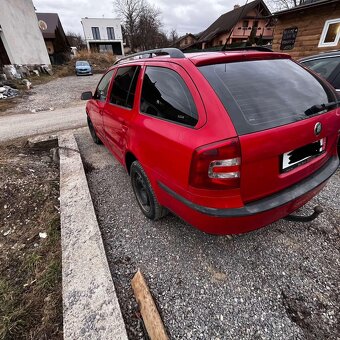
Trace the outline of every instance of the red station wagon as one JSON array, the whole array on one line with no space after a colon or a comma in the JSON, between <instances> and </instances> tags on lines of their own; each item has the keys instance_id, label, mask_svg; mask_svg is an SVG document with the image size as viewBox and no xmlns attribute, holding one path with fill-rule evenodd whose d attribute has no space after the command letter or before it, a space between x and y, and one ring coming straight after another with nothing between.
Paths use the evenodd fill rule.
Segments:
<instances>
[{"instance_id":1,"label":"red station wagon","mask_svg":"<svg viewBox=\"0 0 340 340\"><path fill-rule=\"evenodd\" d=\"M259 228L289 215L307 202L319 192L338 167L337 147L340 125L340 112L335 91L328 83L291 60L290 55L265 51L251 50L197 53L185 55L177 49L162 49L142 52L119 60L101 79L94 94L87 92L82 94L82 99L89 99L86 108L89 128L94 141L105 145L126 169L130 176L133 189L142 212L153 221L161 217L169 210L190 224L208 233L217 234L236 234ZM321 212L316 208L314 214L308 217L295 216L297 220L311 220Z\"/></svg>"}]
</instances>

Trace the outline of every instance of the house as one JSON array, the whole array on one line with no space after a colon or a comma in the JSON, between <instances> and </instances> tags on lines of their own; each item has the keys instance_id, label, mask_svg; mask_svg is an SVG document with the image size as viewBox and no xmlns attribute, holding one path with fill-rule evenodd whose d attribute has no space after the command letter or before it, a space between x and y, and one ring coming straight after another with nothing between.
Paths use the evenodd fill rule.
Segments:
<instances>
[{"instance_id":1,"label":"house","mask_svg":"<svg viewBox=\"0 0 340 340\"><path fill-rule=\"evenodd\" d=\"M33 0L1 0L0 21L0 67L6 65L48 65L50 68L50 62L42 36L38 26L38 22L32 1Z\"/></svg>"},{"instance_id":2,"label":"house","mask_svg":"<svg viewBox=\"0 0 340 340\"><path fill-rule=\"evenodd\" d=\"M187 33L183 36L182 36L175 41L171 46L171 47L175 47L181 49L185 49L191 46L197 42L197 37L194 35L190 33Z\"/></svg>"},{"instance_id":3,"label":"house","mask_svg":"<svg viewBox=\"0 0 340 340\"><path fill-rule=\"evenodd\" d=\"M120 19L108 18L86 18L88 17L80 19L83 27L86 42L88 50L92 52L106 52L114 54L119 56L124 55L123 42L122 32L121 28Z\"/></svg>"},{"instance_id":4,"label":"house","mask_svg":"<svg viewBox=\"0 0 340 340\"><path fill-rule=\"evenodd\" d=\"M272 17L276 19L276 24L272 49L276 51L289 53L294 58L299 58L332 50L339 49L340 27L340 0L309 0L302 5L286 10L274 13Z\"/></svg>"},{"instance_id":5,"label":"house","mask_svg":"<svg viewBox=\"0 0 340 340\"><path fill-rule=\"evenodd\" d=\"M243 6L235 5L233 10L222 15L201 34L198 43L200 48L204 49L209 47L222 46L227 42L228 45L233 44L238 44L249 41L252 43L270 43L273 37L273 29L272 22L268 17L272 14L262 0L255 0Z\"/></svg>"},{"instance_id":6,"label":"house","mask_svg":"<svg viewBox=\"0 0 340 340\"><path fill-rule=\"evenodd\" d=\"M57 13L36 13L38 19L38 23L52 64L61 64L68 60L70 56L71 51L70 46L63 29L61 22Z\"/></svg>"}]
</instances>

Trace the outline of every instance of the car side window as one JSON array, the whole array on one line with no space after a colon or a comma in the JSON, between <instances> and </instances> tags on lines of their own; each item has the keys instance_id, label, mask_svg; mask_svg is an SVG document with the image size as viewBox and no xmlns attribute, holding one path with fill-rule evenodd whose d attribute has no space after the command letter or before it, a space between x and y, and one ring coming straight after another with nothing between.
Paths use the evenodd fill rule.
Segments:
<instances>
[{"instance_id":1,"label":"car side window","mask_svg":"<svg viewBox=\"0 0 340 340\"><path fill-rule=\"evenodd\" d=\"M140 66L130 66L128 67L122 67L118 69L114 79L114 84L113 82L110 98L110 103L128 108L132 108L133 106L134 99L137 82L140 69Z\"/></svg>"},{"instance_id":2,"label":"car side window","mask_svg":"<svg viewBox=\"0 0 340 340\"><path fill-rule=\"evenodd\" d=\"M100 101L105 102L106 99L109 86L114 70L110 70L112 71L107 72L98 84L97 89L94 95L94 99L96 99Z\"/></svg>"},{"instance_id":3,"label":"car side window","mask_svg":"<svg viewBox=\"0 0 340 340\"><path fill-rule=\"evenodd\" d=\"M187 86L181 76L176 72L168 68L149 66L146 69L143 82L140 108L141 112L150 115L165 119L171 121L191 126L195 126L198 121L198 113L192 96Z\"/></svg>"},{"instance_id":4,"label":"car side window","mask_svg":"<svg viewBox=\"0 0 340 340\"><path fill-rule=\"evenodd\" d=\"M340 89L340 71L336 76L331 83L335 89L339 91Z\"/></svg>"},{"instance_id":5,"label":"car side window","mask_svg":"<svg viewBox=\"0 0 340 340\"><path fill-rule=\"evenodd\" d=\"M304 62L303 65L306 66L315 72L327 79L332 73L339 64L340 62L340 57L329 57L331 58L326 58L311 60Z\"/></svg>"}]
</instances>

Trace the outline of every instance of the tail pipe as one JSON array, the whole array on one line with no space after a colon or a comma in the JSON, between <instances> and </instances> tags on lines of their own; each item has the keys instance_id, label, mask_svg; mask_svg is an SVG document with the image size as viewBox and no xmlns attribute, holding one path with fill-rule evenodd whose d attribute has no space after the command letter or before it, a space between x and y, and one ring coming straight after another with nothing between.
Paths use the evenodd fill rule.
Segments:
<instances>
[{"instance_id":1,"label":"tail pipe","mask_svg":"<svg viewBox=\"0 0 340 340\"><path fill-rule=\"evenodd\" d=\"M314 211L311 215L307 216L289 215L284 218L285 220L297 222L308 222L312 221L318 217L323 211L323 208L320 206L316 206L314 207Z\"/></svg>"}]
</instances>

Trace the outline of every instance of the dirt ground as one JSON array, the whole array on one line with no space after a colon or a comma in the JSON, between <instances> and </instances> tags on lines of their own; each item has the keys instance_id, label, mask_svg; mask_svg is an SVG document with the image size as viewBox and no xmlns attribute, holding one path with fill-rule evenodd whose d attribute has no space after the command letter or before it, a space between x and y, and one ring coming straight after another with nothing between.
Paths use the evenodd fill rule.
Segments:
<instances>
[{"instance_id":1,"label":"dirt ground","mask_svg":"<svg viewBox=\"0 0 340 340\"><path fill-rule=\"evenodd\" d=\"M85 51L80 51L77 57L62 65L53 65L53 75L43 74L39 76L32 76L28 79L32 84L32 89L28 90L20 81L11 81L14 85L14 87L20 90L19 96L2 100L0 100L0 116L17 113L36 113L42 111L47 111L51 109L61 108L65 108L70 106L79 104L80 100L80 94L85 91L93 91L102 75L115 61L116 57L108 53L89 53ZM86 60L91 63L94 76L75 76L75 64L77 60Z\"/></svg>"},{"instance_id":2,"label":"dirt ground","mask_svg":"<svg viewBox=\"0 0 340 340\"><path fill-rule=\"evenodd\" d=\"M62 339L61 264L60 227L59 208L59 166L51 161L49 151L36 151L22 146L22 141L7 145L0 145L0 264L0 339Z\"/></svg>"}]
</instances>

